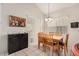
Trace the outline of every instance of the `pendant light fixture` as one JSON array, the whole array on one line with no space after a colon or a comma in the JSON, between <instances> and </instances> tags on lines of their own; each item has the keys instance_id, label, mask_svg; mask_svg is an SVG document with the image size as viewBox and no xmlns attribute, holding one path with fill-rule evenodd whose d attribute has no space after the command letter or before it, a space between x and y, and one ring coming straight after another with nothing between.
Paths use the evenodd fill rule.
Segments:
<instances>
[{"instance_id":1,"label":"pendant light fixture","mask_svg":"<svg viewBox=\"0 0 79 59\"><path fill-rule=\"evenodd\" d=\"M46 22L51 22L52 20L52 18L50 16L50 4L48 2L48 14L46 18L45 19Z\"/></svg>"}]
</instances>

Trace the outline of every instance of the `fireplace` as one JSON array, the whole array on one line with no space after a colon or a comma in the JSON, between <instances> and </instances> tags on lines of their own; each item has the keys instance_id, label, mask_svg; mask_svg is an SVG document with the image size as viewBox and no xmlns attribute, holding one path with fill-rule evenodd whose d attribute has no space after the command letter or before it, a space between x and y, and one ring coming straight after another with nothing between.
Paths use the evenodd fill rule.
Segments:
<instances>
[{"instance_id":1,"label":"fireplace","mask_svg":"<svg viewBox=\"0 0 79 59\"><path fill-rule=\"evenodd\" d=\"M28 48L28 33L22 33L20 34L9 34L8 37L8 54L10 54L16 52L25 48Z\"/></svg>"}]
</instances>

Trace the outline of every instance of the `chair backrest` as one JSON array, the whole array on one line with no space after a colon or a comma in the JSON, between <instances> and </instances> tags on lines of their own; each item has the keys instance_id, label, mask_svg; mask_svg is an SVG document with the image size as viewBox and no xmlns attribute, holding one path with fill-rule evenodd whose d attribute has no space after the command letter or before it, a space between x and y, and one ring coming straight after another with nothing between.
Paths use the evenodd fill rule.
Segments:
<instances>
[{"instance_id":1,"label":"chair backrest","mask_svg":"<svg viewBox=\"0 0 79 59\"><path fill-rule=\"evenodd\" d=\"M39 32L38 35L38 39L41 43L42 42L44 41L43 36L44 36L44 32Z\"/></svg>"},{"instance_id":2,"label":"chair backrest","mask_svg":"<svg viewBox=\"0 0 79 59\"><path fill-rule=\"evenodd\" d=\"M68 43L69 34L66 34L65 40L64 44L67 45Z\"/></svg>"},{"instance_id":3,"label":"chair backrest","mask_svg":"<svg viewBox=\"0 0 79 59\"><path fill-rule=\"evenodd\" d=\"M44 32L38 32L38 35L44 34Z\"/></svg>"},{"instance_id":4,"label":"chair backrest","mask_svg":"<svg viewBox=\"0 0 79 59\"><path fill-rule=\"evenodd\" d=\"M57 32L53 34L56 35L60 35L61 37L61 33Z\"/></svg>"},{"instance_id":5,"label":"chair backrest","mask_svg":"<svg viewBox=\"0 0 79 59\"><path fill-rule=\"evenodd\" d=\"M42 32L39 32L38 35L38 40L43 43L44 41L47 42L52 42L53 35Z\"/></svg>"},{"instance_id":6,"label":"chair backrest","mask_svg":"<svg viewBox=\"0 0 79 59\"><path fill-rule=\"evenodd\" d=\"M53 36L47 35L48 36L44 37L44 43L47 44L50 42L52 43L53 42L52 38L53 40Z\"/></svg>"},{"instance_id":7,"label":"chair backrest","mask_svg":"<svg viewBox=\"0 0 79 59\"><path fill-rule=\"evenodd\" d=\"M53 32L49 32L50 35L53 35L55 33Z\"/></svg>"}]
</instances>

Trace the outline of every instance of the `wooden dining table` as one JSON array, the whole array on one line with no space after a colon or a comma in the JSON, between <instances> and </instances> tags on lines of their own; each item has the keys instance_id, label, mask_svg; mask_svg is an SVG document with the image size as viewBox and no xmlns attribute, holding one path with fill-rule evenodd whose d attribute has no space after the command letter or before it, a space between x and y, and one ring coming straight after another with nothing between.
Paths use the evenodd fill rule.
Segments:
<instances>
[{"instance_id":1,"label":"wooden dining table","mask_svg":"<svg viewBox=\"0 0 79 59\"><path fill-rule=\"evenodd\" d=\"M51 40L55 43L57 44L55 46L51 46L53 47L53 51L56 52L59 56L60 47L59 42L61 42L63 38L63 35L58 35L54 34L50 35L52 34L41 33L43 34L38 34L38 48L40 48L40 43L44 44L44 41L45 39L43 38L49 38L49 36ZM44 48L44 47L43 46L43 48ZM43 40L43 39L44 39L44 40Z\"/></svg>"},{"instance_id":2,"label":"wooden dining table","mask_svg":"<svg viewBox=\"0 0 79 59\"><path fill-rule=\"evenodd\" d=\"M48 34L47 35L43 33L43 34L40 35L40 37L43 37L41 38L45 37L49 36L47 37L52 36L53 41L55 41L58 45L59 47L59 43L63 38L63 36L61 35L54 35L56 34L52 35ZM41 40L39 37L38 39L38 48L40 48L40 44L41 42L39 41L43 41L43 39Z\"/></svg>"},{"instance_id":3,"label":"wooden dining table","mask_svg":"<svg viewBox=\"0 0 79 59\"><path fill-rule=\"evenodd\" d=\"M53 35L53 39L56 40L60 41L63 37L62 35Z\"/></svg>"}]
</instances>

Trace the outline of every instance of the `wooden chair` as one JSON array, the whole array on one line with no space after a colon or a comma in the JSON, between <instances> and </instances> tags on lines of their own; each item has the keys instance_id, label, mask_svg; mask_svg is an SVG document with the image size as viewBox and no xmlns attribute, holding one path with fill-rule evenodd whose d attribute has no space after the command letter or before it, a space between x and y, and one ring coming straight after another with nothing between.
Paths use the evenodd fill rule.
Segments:
<instances>
[{"instance_id":1,"label":"wooden chair","mask_svg":"<svg viewBox=\"0 0 79 59\"><path fill-rule=\"evenodd\" d=\"M67 34L66 33L65 42L61 42L59 43L60 47L60 48L64 49L64 53L65 57L67 52L68 54L68 41L69 35Z\"/></svg>"},{"instance_id":2,"label":"wooden chair","mask_svg":"<svg viewBox=\"0 0 79 59\"><path fill-rule=\"evenodd\" d=\"M54 35L56 35L61 36L62 34L58 32L54 33Z\"/></svg>"},{"instance_id":3,"label":"wooden chair","mask_svg":"<svg viewBox=\"0 0 79 59\"><path fill-rule=\"evenodd\" d=\"M38 35L38 48L40 48L40 43L42 43L43 45L44 41L43 36L44 38L44 33L43 32L39 32Z\"/></svg>"},{"instance_id":4,"label":"wooden chair","mask_svg":"<svg viewBox=\"0 0 79 59\"><path fill-rule=\"evenodd\" d=\"M53 32L49 32L49 34L53 35L55 33Z\"/></svg>"},{"instance_id":5,"label":"wooden chair","mask_svg":"<svg viewBox=\"0 0 79 59\"><path fill-rule=\"evenodd\" d=\"M53 47L53 43L52 45L53 41L51 36L47 36L45 37L44 38L44 50L46 53L46 48L50 48L49 49Z\"/></svg>"},{"instance_id":6,"label":"wooden chair","mask_svg":"<svg viewBox=\"0 0 79 59\"><path fill-rule=\"evenodd\" d=\"M46 51L46 48L52 49L52 56L54 52L58 54L59 56L58 51L59 50L58 47L57 43L53 43L56 41L53 40L53 36L46 36L44 39L44 51Z\"/></svg>"}]
</instances>

